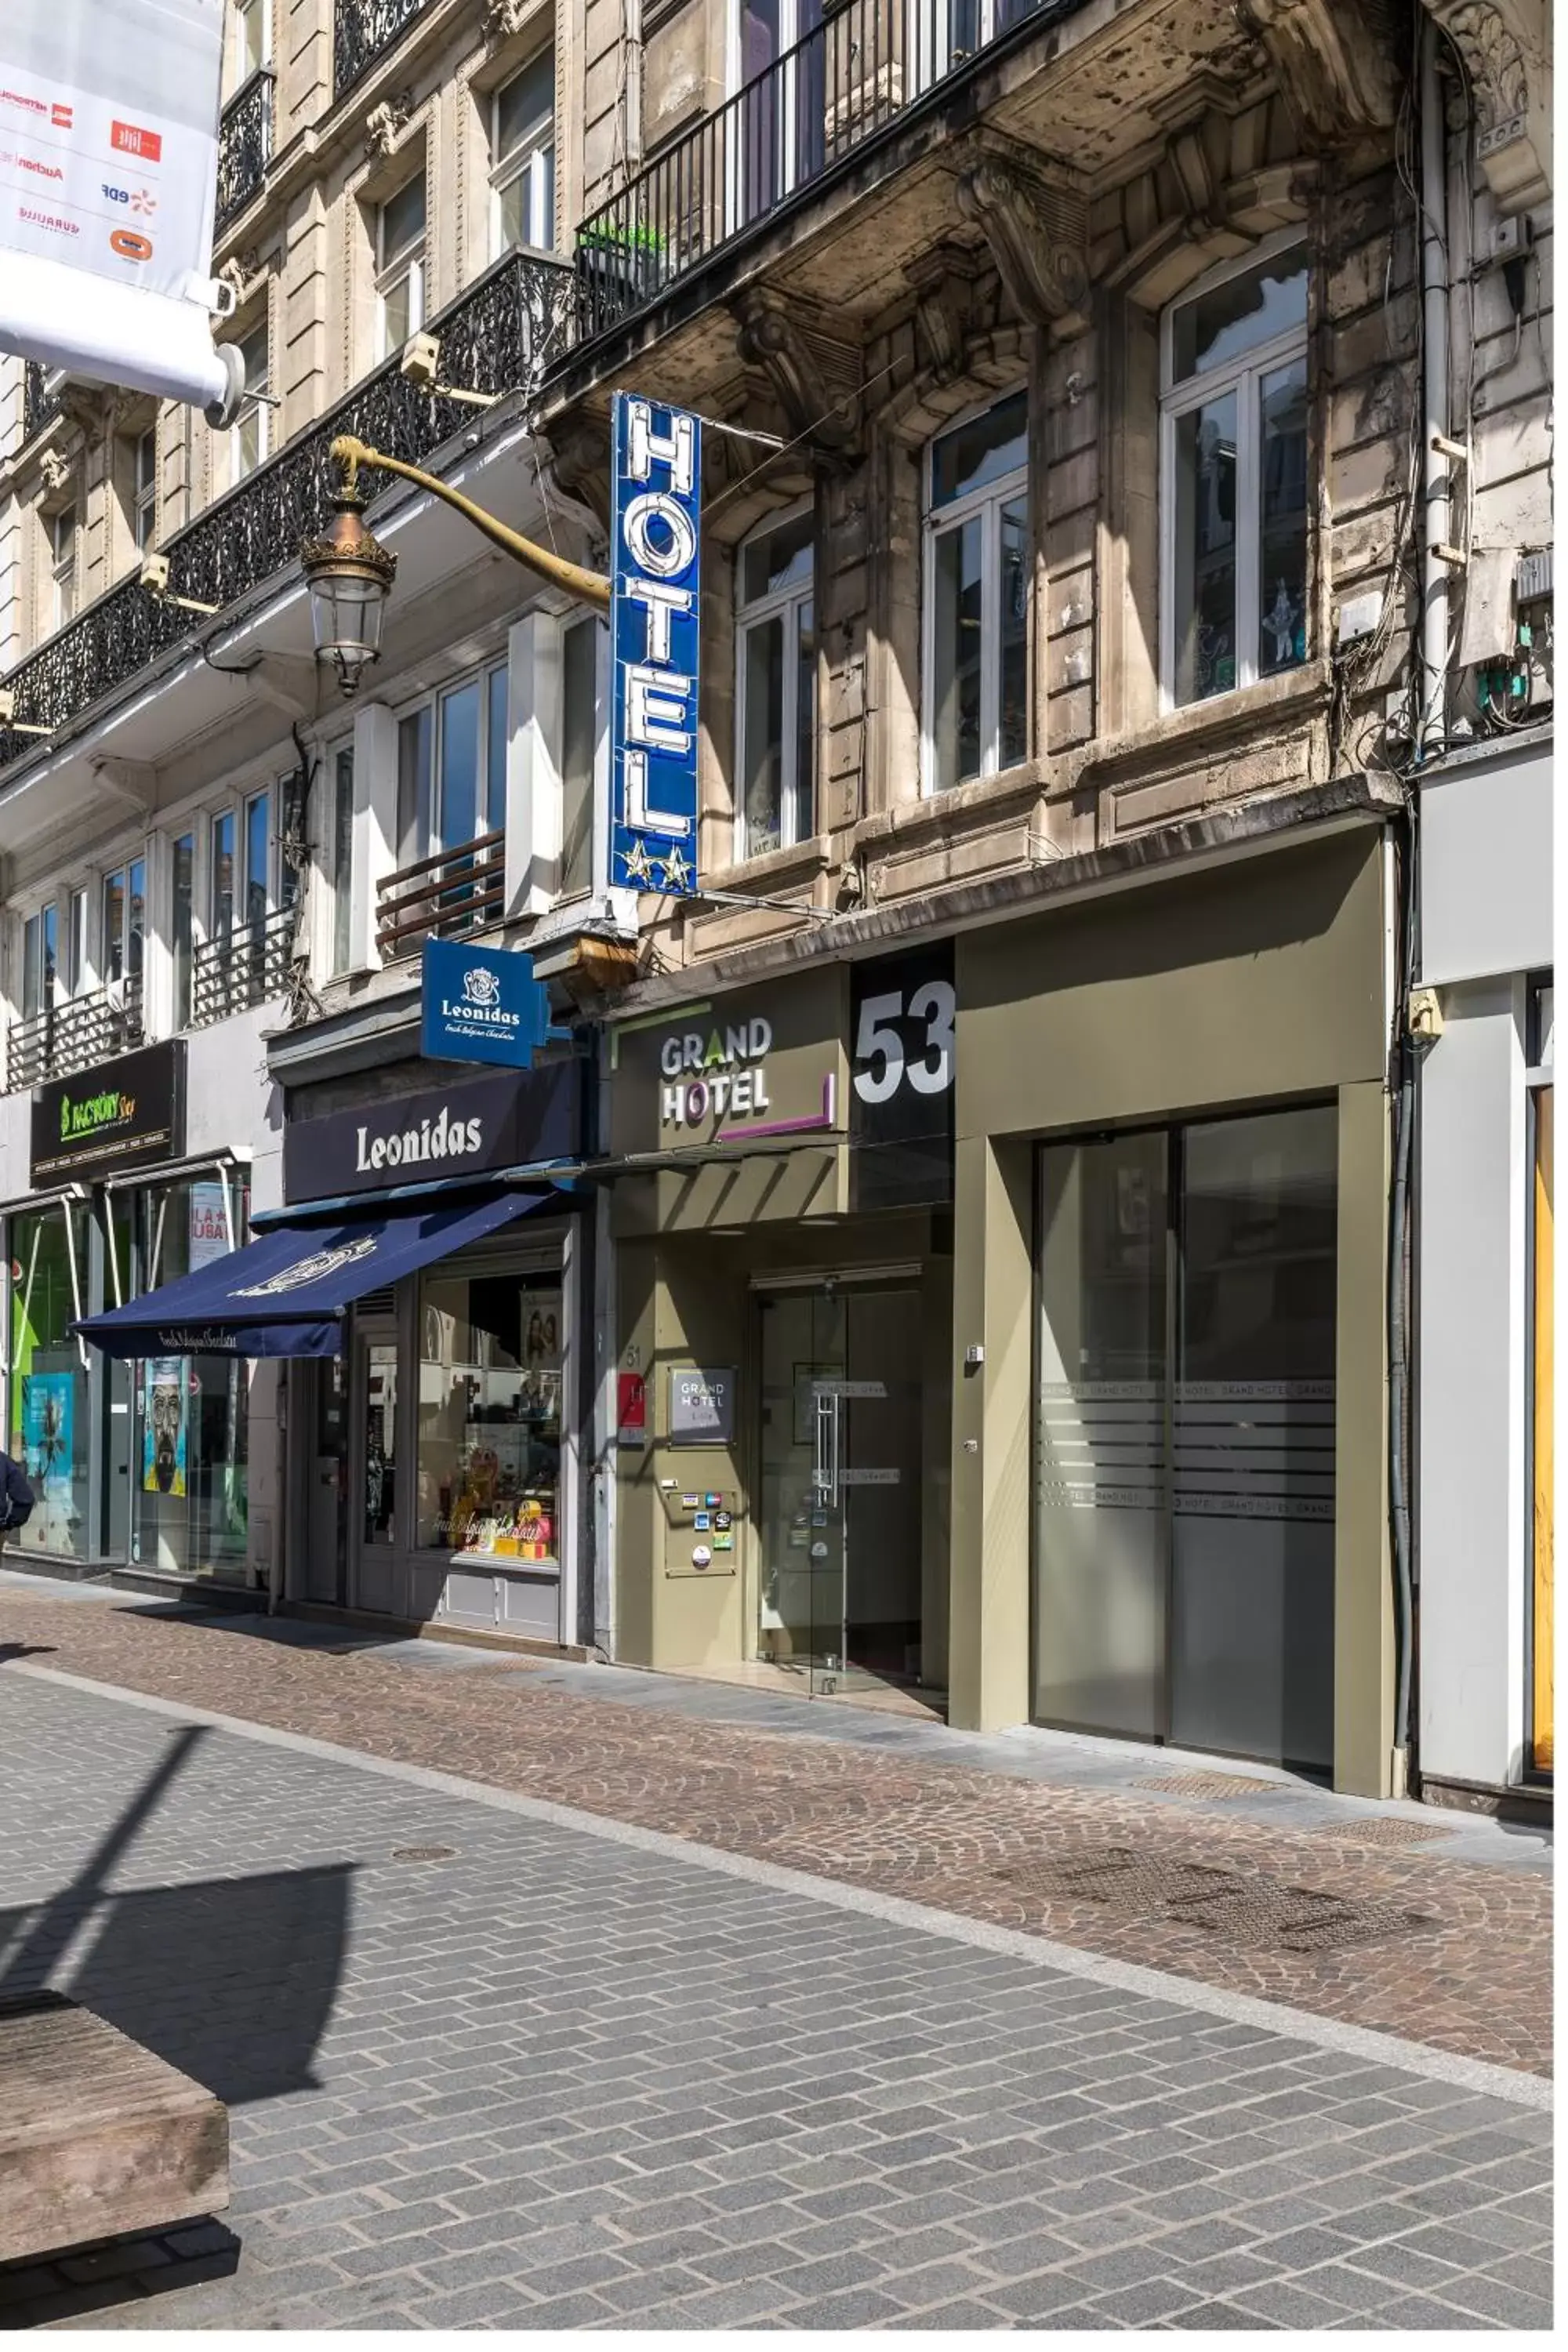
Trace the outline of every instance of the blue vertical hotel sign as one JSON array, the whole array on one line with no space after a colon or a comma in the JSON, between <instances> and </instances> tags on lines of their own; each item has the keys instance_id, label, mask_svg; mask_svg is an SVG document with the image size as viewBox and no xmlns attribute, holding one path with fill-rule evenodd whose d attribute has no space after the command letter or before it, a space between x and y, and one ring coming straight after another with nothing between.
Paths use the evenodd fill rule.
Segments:
<instances>
[{"instance_id":1,"label":"blue vertical hotel sign","mask_svg":"<svg viewBox=\"0 0 1568 2352\"><path fill-rule=\"evenodd\" d=\"M689 896L696 889L700 451L700 422L689 414L629 394L616 394L613 421L612 687L612 880L617 887Z\"/></svg>"}]
</instances>

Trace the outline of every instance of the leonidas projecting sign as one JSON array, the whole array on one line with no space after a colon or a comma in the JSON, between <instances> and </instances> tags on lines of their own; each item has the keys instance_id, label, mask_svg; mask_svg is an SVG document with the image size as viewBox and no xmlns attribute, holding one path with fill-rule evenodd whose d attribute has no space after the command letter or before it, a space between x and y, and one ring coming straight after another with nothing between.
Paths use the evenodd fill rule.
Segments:
<instances>
[{"instance_id":1,"label":"leonidas projecting sign","mask_svg":"<svg viewBox=\"0 0 1568 2352\"><path fill-rule=\"evenodd\" d=\"M0 0L0 348L92 381L130 387L202 406L216 424L229 422L244 382L237 351L213 346L211 313L232 305L232 295L211 279L223 35L223 0Z\"/></svg>"}]
</instances>

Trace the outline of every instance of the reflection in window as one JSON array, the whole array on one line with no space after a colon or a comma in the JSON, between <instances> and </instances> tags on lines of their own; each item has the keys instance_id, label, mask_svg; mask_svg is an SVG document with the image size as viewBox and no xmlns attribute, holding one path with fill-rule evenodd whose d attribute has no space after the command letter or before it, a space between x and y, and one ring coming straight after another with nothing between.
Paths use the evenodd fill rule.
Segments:
<instances>
[{"instance_id":1,"label":"reflection in window","mask_svg":"<svg viewBox=\"0 0 1568 2352\"><path fill-rule=\"evenodd\" d=\"M816 660L814 619L814 516L808 509L753 538L741 549L737 565L739 601L739 856L752 856L809 838L815 825L816 687Z\"/></svg>"},{"instance_id":2,"label":"reflection in window","mask_svg":"<svg viewBox=\"0 0 1568 2352\"><path fill-rule=\"evenodd\" d=\"M597 674L601 625L593 619L575 623L564 631L563 640L563 833L559 891L563 897L586 893L594 885L594 833L598 717Z\"/></svg>"},{"instance_id":3,"label":"reflection in window","mask_svg":"<svg viewBox=\"0 0 1568 2352\"><path fill-rule=\"evenodd\" d=\"M497 256L521 244L549 251L555 243L554 51L547 47L495 93L492 120L494 247Z\"/></svg>"},{"instance_id":4,"label":"reflection in window","mask_svg":"<svg viewBox=\"0 0 1568 2352\"><path fill-rule=\"evenodd\" d=\"M148 1359L134 1367L132 1464L132 1558L140 1564L188 1574L235 1574L247 1560L248 1501L248 1368L243 1357L199 1353ZM149 1188L137 1195L142 1228L138 1244L145 1291L182 1277L226 1255L247 1239L248 1194L240 1178L214 1175Z\"/></svg>"},{"instance_id":5,"label":"reflection in window","mask_svg":"<svg viewBox=\"0 0 1568 2352\"><path fill-rule=\"evenodd\" d=\"M1170 697L1180 706L1300 664L1307 657L1307 270L1298 247L1286 254L1226 277L1168 313L1164 397L1164 521L1170 563L1165 668Z\"/></svg>"},{"instance_id":6,"label":"reflection in window","mask_svg":"<svg viewBox=\"0 0 1568 2352\"><path fill-rule=\"evenodd\" d=\"M461 1276L437 1271L421 1276L417 1541L419 1547L518 1563L558 1561L561 1556L561 1409L564 1341L563 1291L559 1273Z\"/></svg>"},{"instance_id":7,"label":"reflection in window","mask_svg":"<svg viewBox=\"0 0 1568 2352\"><path fill-rule=\"evenodd\" d=\"M195 835L186 832L172 843L172 933L176 1030L189 1026L193 1003Z\"/></svg>"},{"instance_id":8,"label":"reflection in window","mask_svg":"<svg viewBox=\"0 0 1568 2352\"><path fill-rule=\"evenodd\" d=\"M927 779L929 789L939 790L1017 764L1027 757L1027 622L1030 557L1027 498L1026 394L1020 393L951 429L933 444L930 454L927 533Z\"/></svg>"}]
</instances>

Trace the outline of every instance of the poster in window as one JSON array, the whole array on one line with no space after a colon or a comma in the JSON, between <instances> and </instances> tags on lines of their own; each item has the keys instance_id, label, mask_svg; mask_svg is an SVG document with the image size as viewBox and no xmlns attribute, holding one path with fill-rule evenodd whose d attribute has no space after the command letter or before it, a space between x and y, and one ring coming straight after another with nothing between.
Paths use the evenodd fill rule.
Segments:
<instances>
[{"instance_id":1,"label":"poster in window","mask_svg":"<svg viewBox=\"0 0 1568 2352\"><path fill-rule=\"evenodd\" d=\"M71 1500L75 1381L73 1374L33 1372L23 1381L22 1431L27 1478L48 1517L52 1508L68 1506Z\"/></svg>"},{"instance_id":2,"label":"poster in window","mask_svg":"<svg viewBox=\"0 0 1568 2352\"><path fill-rule=\"evenodd\" d=\"M182 1498L187 1494L187 1389L184 1360L175 1357L149 1360L143 1364L142 1458L142 1491Z\"/></svg>"},{"instance_id":3,"label":"poster in window","mask_svg":"<svg viewBox=\"0 0 1568 2352\"><path fill-rule=\"evenodd\" d=\"M229 1254L230 1244L224 1186L216 1181L195 1181L189 1188L189 1245L188 1270L192 1272Z\"/></svg>"}]
</instances>

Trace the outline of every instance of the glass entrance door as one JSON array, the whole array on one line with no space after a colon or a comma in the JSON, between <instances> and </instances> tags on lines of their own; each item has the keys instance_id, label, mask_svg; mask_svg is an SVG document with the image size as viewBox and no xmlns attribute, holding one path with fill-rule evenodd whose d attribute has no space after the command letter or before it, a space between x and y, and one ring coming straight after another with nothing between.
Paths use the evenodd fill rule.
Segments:
<instances>
[{"instance_id":1,"label":"glass entrance door","mask_svg":"<svg viewBox=\"0 0 1568 2352\"><path fill-rule=\"evenodd\" d=\"M921 1505L921 1328L918 1292L889 1284L823 1284L762 1297L761 1565L756 1655L802 1677L813 1696L832 1696L916 1683L921 1672L922 1514Z\"/></svg>"}]
</instances>

